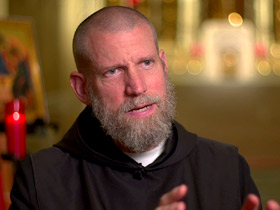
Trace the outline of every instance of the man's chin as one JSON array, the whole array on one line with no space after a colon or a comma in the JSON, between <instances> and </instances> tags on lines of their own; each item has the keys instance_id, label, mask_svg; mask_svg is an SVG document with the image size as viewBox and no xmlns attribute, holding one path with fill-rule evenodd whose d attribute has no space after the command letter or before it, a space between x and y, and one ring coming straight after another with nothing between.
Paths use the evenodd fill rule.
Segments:
<instances>
[{"instance_id":1,"label":"man's chin","mask_svg":"<svg viewBox=\"0 0 280 210\"><path fill-rule=\"evenodd\" d=\"M130 114L124 116L124 118L123 123L124 121L126 125L130 127L134 125L135 126L137 127L137 125L142 124L146 125L152 122L155 116L155 114L143 115L128 115Z\"/></svg>"}]
</instances>

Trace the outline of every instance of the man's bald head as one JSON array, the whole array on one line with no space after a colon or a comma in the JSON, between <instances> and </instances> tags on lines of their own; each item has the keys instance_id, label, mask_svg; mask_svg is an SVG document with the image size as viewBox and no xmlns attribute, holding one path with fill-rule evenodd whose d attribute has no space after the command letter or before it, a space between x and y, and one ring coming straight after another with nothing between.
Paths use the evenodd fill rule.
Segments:
<instances>
[{"instance_id":1,"label":"man's bald head","mask_svg":"<svg viewBox=\"0 0 280 210\"><path fill-rule=\"evenodd\" d=\"M157 35L154 27L150 21L141 13L133 9L127 7L117 6L111 7L106 7L94 13L84 20L78 27L75 33L73 41L73 52L76 64L78 71L85 73L88 73L88 70L93 68L94 62L93 58L90 55L90 47L92 47L90 43L90 37L94 32L115 33L122 31L127 31L131 30L140 25L144 24L148 25L151 29L154 37L156 48L158 49Z\"/></svg>"}]
</instances>

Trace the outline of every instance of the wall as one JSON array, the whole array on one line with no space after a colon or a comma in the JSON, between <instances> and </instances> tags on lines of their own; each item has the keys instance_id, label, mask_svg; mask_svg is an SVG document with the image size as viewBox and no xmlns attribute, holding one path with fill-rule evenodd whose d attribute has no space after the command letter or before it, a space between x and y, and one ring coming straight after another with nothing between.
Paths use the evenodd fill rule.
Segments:
<instances>
[{"instance_id":1,"label":"wall","mask_svg":"<svg viewBox=\"0 0 280 210\"><path fill-rule=\"evenodd\" d=\"M238 146L240 151L254 166L262 167L267 166L280 167L280 135L279 131L280 125L280 99L279 95L280 91L280 86L177 86L178 104L177 119L182 123L191 131L205 137L211 138Z\"/></svg>"}]
</instances>

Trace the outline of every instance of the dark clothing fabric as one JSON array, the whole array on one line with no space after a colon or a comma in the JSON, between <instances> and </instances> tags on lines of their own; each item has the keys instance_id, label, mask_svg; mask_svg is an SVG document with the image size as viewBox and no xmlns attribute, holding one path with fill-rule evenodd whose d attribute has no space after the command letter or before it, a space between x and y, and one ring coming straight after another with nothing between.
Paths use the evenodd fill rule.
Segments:
<instances>
[{"instance_id":1,"label":"dark clothing fabric","mask_svg":"<svg viewBox=\"0 0 280 210\"><path fill-rule=\"evenodd\" d=\"M151 210L156 207L161 196L176 186L184 183L188 185L188 194L184 199L187 205L188 210L240 210L247 193L259 194L256 187L250 176L249 168L243 157L239 155L236 147L199 137L187 131L175 121L173 125L173 135L167 142L166 148L162 155L154 162L145 168L126 155L115 146L110 137L105 135L98 121L91 114L90 108L88 106L80 115L72 127L60 142L53 147L31 155L21 163L18 169L11 195L12 203L10 210L88 210L92 209L100 210L104 209L113 210Z\"/></svg>"}]
</instances>

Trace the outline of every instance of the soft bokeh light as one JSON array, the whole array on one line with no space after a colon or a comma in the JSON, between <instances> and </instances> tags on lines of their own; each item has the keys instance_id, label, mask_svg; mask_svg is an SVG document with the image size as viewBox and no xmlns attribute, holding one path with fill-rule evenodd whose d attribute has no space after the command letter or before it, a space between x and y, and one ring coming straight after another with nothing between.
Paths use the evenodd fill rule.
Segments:
<instances>
[{"instance_id":1,"label":"soft bokeh light","mask_svg":"<svg viewBox=\"0 0 280 210\"><path fill-rule=\"evenodd\" d=\"M127 0L127 4L133 6L137 6L142 0Z\"/></svg>"},{"instance_id":2,"label":"soft bokeh light","mask_svg":"<svg viewBox=\"0 0 280 210\"><path fill-rule=\"evenodd\" d=\"M269 62L265 60L261 61L260 61L257 66L257 69L260 74L264 76L266 76L270 74L271 72L271 66Z\"/></svg>"},{"instance_id":3,"label":"soft bokeh light","mask_svg":"<svg viewBox=\"0 0 280 210\"><path fill-rule=\"evenodd\" d=\"M270 48L270 52L272 56L276 58L280 58L280 44L273 43Z\"/></svg>"},{"instance_id":4,"label":"soft bokeh light","mask_svg":"<svg viewBox=\"0 0 280 210\"><path fill-rule=\"evenodd\" d=\"M228 17L228 20L231 25L235 27L238 27L242 25L243 23L243 19L241 15L235 12L231 13L230 13Z\"/></svg>"},{"instance_id":5,"label":"soft bokeh light","mask_svg":"<svg viewBox=\"0 0 280 210\"><path fill-rule=\"evenodd\" d=\"M267 46L263 43L261 42L259 42L255 44L255 52L257 56L263 58L267 56Z\"/></svg>"},{"instance_id":6,"label":"soft bokeh light","mask_svg":"<svg viewBox=\"0 0 280 210\"><path fill-rule=\"evenodd\" d=\"M193 59L189 61L187 65L187 70L189 74L194 75L198 75L202 72L203 68L202 62L199 60Z\"/></svg>"}]
</instances>

